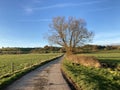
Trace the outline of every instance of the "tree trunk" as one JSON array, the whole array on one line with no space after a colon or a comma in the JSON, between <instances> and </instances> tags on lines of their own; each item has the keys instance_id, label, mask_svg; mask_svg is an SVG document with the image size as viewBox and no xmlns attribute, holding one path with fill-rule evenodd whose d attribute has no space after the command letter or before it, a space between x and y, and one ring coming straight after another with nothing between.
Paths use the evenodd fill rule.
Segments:
<instances>
[{"instance_id":1,"label":"tree trunk","mask_svg":"<svg viewBox=\"0 0 120 90\"><path fill-rule=\"evenodd\" d=\"M66 48L66 55L72 55L73 53L72 49L68 48L67 50Z\"/></svg>"}]
</instances>

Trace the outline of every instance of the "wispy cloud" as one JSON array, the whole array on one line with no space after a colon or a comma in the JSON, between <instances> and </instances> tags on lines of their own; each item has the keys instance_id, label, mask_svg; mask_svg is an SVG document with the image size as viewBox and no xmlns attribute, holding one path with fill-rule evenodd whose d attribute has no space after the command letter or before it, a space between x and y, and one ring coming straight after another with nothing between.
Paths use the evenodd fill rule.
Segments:
<instances>
[{"instance_id":1,"label":"wispy cloud","mask_svg":"<svg viewBox=\"0 0 120 90\"><path fill-rule=\"evenodd\" d=\"M95 38L97 39L101 39L101 37L104 39L112 39L118 37L120 37L120 33L117 33L117 29L115 33L114 31L112 32L107 32L107 31L103 33L96 33Z\"/></svg>"},{"instance_id":2,"label":"wispy cloud","mask_svg":"<svg viewBox=\"0 0 120 90\"><path fill-rule=\"evenodd\" d=\"M94 39L93 44L104 45L109 45L116 44L120 44L120 38L115 38L117 39L109 39L99 40L95 40Z\"/></svg>"},{"instance_id":3,"label":"wispy cloud","mask_svg":"<svg viewBox=\"0 0 120 90\"><path fill-rule=\"evenodd\" d=\"M91 5L103 2L104 1L89 1L91 2L87 2L75 3L65 3L55 4L47 6L39 7L31 7L27 8L29 7L25 8L23 9L28 13L30 13L36 10L43 10L48 9L59 8L72 7L76 7L88 5ZM38 2L39 2L39 1L38 0Z\"/></svg>"},{"instance_id":4,"label":"wispy cloud","mask_svg":"<svg viewBox=\"0 0 120 90\"><path fill-rule=\"evenodd\" d=\"M19 22L48 22L52 20L50 19L33 19L29 20L19 20Z\"/></svg>"},{"instance_id":5,"label":"wispy cloud","mask_svg":"<svg viewBox=\"0 0 120 90\"><path fill-rule=\"evenodd\" d=\"M41 10L54 8L58 8L71 7L75 7L79 6L88 5L99 3L102 1L91 1L93 2L88 2L74 3L66 3L56 4L48 6L40 7L32 8L35 10Z\"/></svg>"},{"instance_id":6,"label":"wispy cloud","mask_svg":"<svg viewBox=\"0 0 120 90\"><path fill-rule=\"evenodd\" d=\"M33 11L33 9L29 7L25 7L27 8L24 8L24 11L28 14L32 13Z\"/></svg>"},{"instance_id":7,"label":"wispy cloud","mask_svg":"<svg viewBox=\"0 0 120 90\"><path fill-rule=\"evenodd\" d=\"M65 3L60 3L46 6L45 6L40 7L42 6L38 7L40 6L36 7L29 6L24 8L24 10L27 14L31 14L35 11L45 10L50 9L55 9L53 8L57 9L55 8L61 8L74 7L83 7L84 6L85 7L89 5L92 5L102 3L110 0L96 0L94 1L90 1L84 2L74 3L76 2L72 3L73 2ZM109 10L113 9L120 8L120 7L116 6L117 7L106 7L96 8L92 8L90 9L89 7L88 12L93 12L102 11ZM39 4L43 1L39 0L32 0L34 1L34 5L36 3L40 3ZM32 6L37 6L35 5Z\"/></svg>"},{"instance_id":8,"label":"wispy cloud","mask_svg":"<svg viewBox=\"0 0 120 90\"><path fill-rule=\"evenodd\" d=\"M93 43L103 45L110 45L114 43L120 43L120 34L116 32L117 33L113 32L106 32L102 33L96 33L95 38Z\"/></svg>"},{"instance_id":9,"label":"wispy cloud","mask_svg":"<svg viewBox=\"0 0 120 90\"><path fill-rule=\"evenodd\" d=\"M102 11L114 9L120 8L120 7L104 7L100 8L97 8L89 10L91 12Z\"/></svg>"},{"instance_id":10,"label":"wispy cloud","mask_svg":"<svg viewBox=\"0 0 120 90\"><path fill-rule=\"evenodd\" d=\"M40 41L35 41L37 40L34 41L32 40L33 43L30 42L32 41L26 40L13 40L3 39L5 40L0 40L0 44L1 42L0 47L0 48L3 47L40 47L39 44ZM44 40L41 42L45 43Z\"/></svg>"}]
</instances>

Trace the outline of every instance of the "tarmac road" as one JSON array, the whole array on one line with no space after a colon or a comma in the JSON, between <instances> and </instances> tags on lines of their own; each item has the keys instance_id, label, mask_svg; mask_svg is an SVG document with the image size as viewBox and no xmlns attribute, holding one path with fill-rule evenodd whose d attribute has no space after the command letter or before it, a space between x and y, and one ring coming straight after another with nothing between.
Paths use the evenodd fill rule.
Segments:
<instances>
[{"instance_id":1,"label":"tarmac road","mask_svg":"<svg viewBox=\"0 0 120 90\"><path fill-rule=\"evenodd\" d=\"M61 72L60 68L61 66L60 61L61 63L62 58L58 58L60 59L57 59L46 64L27 74L21 78L16 81L5 89L6 90L71 90L67 83L64 79Z\"/></svg>"}]
</instances>

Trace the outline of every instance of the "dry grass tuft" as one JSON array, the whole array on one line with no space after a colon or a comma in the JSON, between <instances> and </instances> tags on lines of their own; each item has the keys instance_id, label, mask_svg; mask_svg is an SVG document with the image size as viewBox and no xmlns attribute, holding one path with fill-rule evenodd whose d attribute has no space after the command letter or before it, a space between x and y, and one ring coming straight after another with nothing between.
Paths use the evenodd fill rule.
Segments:
<instances>
[{"instance_id":1,"label":"dry grass tuft","mask_svg":"<svg viewBox=\"0 0 120 90\"><path fill-rule=\"evenodd\" d=\"M66 59L71 61L75 64L80 64L85 66L98 67L96 68L101 67L101 65L99 61L100 60L96 60L98 59L92 56L88 56L80 55L82 56L73 55L69 55L71 56L67 56Z\"/></svg>"}]
</instances>

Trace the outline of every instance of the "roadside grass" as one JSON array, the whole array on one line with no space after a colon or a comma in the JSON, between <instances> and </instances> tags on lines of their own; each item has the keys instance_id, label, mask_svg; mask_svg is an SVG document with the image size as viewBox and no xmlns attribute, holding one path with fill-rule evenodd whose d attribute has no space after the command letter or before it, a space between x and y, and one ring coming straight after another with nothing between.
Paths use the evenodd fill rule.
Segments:
<instances>
[{"instance_id":1,"label":"roadside grass","mask_svg":"<svg viewBox=\"0 0 120 90\"><path fill-rule=\"evenodd\" d=\"M111 71L110 69L98 68L88 67L80 65L73 65L70 61L66 60L64 60L62 65L62 69L64 73L65 73L68 78L72 79L72 80L77 87L77 90L119 90L120 86L120 72L116 71Z\"/></svg>"},{"instance_id":2,"label":"roadside grass","mask_svg":"<svg viewBox=\"0 0 120 90\"><path fill-rule=\"evenodd\" d=\"M44 64L61 56L63 54L23 54L19 55L1 55L0 58L0 66L3 68L0 68L0 89L3 89L4 88L11 83L25 74ZM15 66L11 66L11 63L15 63L13 65ZM14 70L10 69L14 67Z\"/></svg>"},{"instance_id":3,"label":"roadside grass","mask_svg":"<svg viewBox=\"0 0 120 90\"><path fill-rule=\"evenodd\" d=\"M90 56L94 56L102 63L106 64L108 66L104 68L103 66L102 68L88 67L86 66L73 64L70 60L63 60L62 65L62 69L66 76L67 77L72 80L75 85L77 86L77 90L119 90L120 88L120 51L115 51L109 50L111 51L103 51L92 53L76 54L79 55Z\"/></svg>"}]
</instances>

